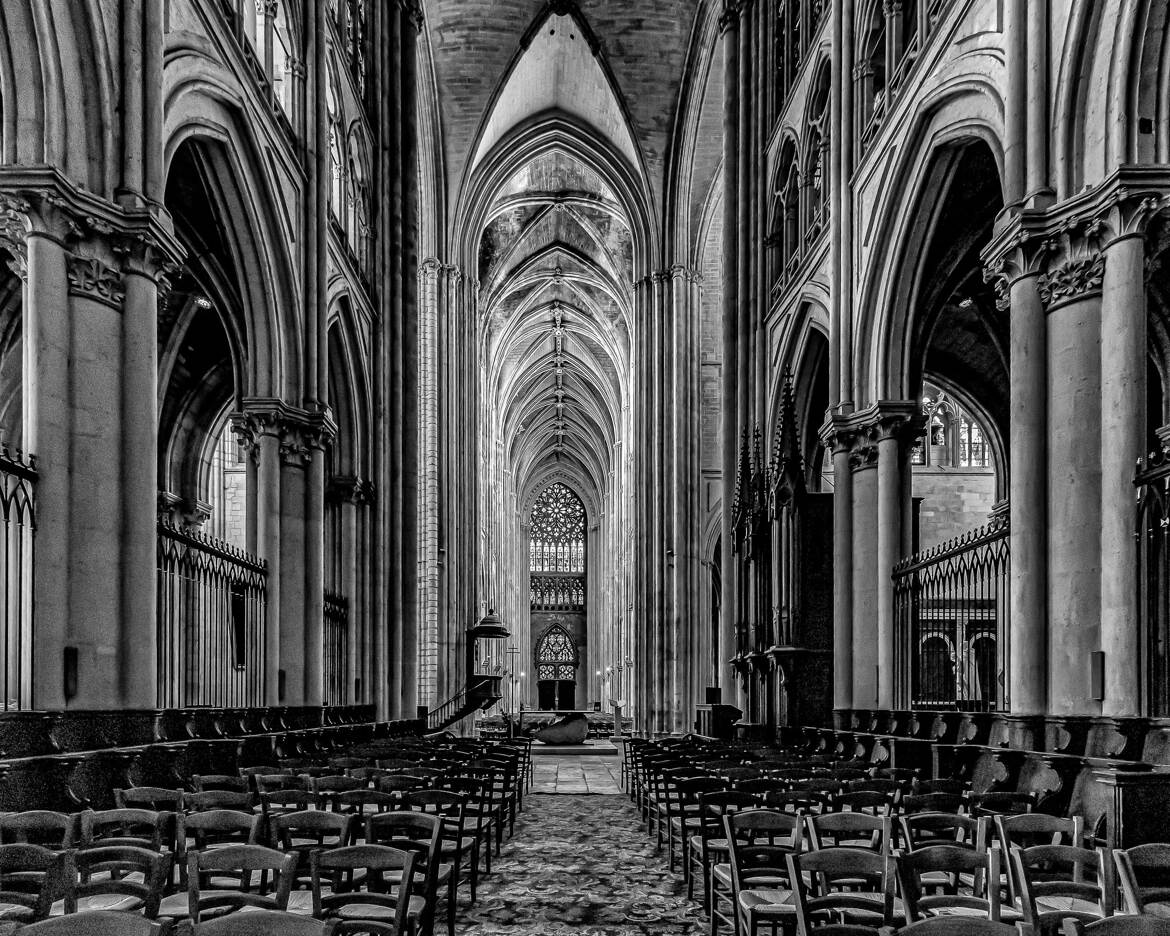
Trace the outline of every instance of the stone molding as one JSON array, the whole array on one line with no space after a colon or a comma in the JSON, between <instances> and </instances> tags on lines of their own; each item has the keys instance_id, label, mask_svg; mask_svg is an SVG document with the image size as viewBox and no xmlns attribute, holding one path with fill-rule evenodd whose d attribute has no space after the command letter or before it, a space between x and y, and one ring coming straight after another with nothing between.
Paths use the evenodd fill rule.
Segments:
<instances>
[{"instance_id":1,"label":"stone molding","mask_svg":"<svg viewBox=\"0 0 1170 936\"><path fill-rule=\"evenodd\" d=\"M177 529L189 532L200 532L212 513L212 505L197 498L183 497L168 491L159 491L157 498L157 511L159 520L168 524Z\"/></svg>"},{"instance_id":2,"label":"stone molding","mask_svg":"<svg viewBox=\"0 0 1170 936\"><path fill-rule=\"evenodd\" d=\"M878 460L879 442L891 438L898 439L900 451L920 435L925 420L918 401L880 401L865 409L848 415L831 415L819 431L822 442L835 454L847 451L851 470L857 471L876 466Z\"/></svg>"},{"instance_id":3,"label":"stone molding","mask_svg":"<svg viewBox=\"0 0 1170 936\"><path fill-rule=\"evenodd\" d=\"M310 463L316 451L324 449L337 435L337 427L328 411L311 411L291 406L278 399L268 398L250 398L244 400L241 410L231 415L232 430L241 445L256 463L259 459L259 441L264 435L278 439L281 461L285 464L304 467Z\"/></svg>"},{"instance_id":4,"label":"stone molding","mask_svg":"<svg viewBox=\"0 0 1170 936\"><path fill-rule=\"evenodd\" d=\"M168 277L178 268L186 252L173 233L168 213L158 208L125 208L78 187L53 168L0 167L0 244L14 256L13 269L24 279L27 275L27 241L30 236L44 237L58 244L67 254L67 273L70 292L120 309L125 293L123 278L128 275L145 276L165 291Z\"/></svg>"},{"instance_id":5,"label":"stone molding","mask_svg":"<svg viewBox=\"0 0 1170 936\"><path fill-rule=\"evenodd\" d=\"M1037 276L1041 300L1050 312L1074 301L1101 293L1107 247L1119 239L1145 235L1151 221L1170 206L1170 172L1161 167L1123 166L1100 184L1048 208L1017 207L1007 210L998 223L999 230L982 253L985 280L994 286L997 307L1002 311L1010 307L1010 285L1027 276Z\"/></svg>"}]
</instances>

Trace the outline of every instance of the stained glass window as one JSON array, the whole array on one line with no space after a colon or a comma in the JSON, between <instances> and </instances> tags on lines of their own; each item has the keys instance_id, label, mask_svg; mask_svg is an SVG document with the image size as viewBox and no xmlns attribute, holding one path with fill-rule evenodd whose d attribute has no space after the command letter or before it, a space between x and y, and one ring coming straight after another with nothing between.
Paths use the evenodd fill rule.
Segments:
<instances>
[{"instance_id":1,"label":"stained glass window","mask_svg":"<svg viewBox=\"0 0 1170 936\"><path fill-rule=\"evenodd\" d=\"M560 624L554 624L542 637L537 647L537 664L575 664L577 655L576 648L569 633Z\"/></svg>"},{"instance_id":2,"label":"stained glass window","mask_svg":"<svg viewBox=\"0 0 1170 936\"><path fill-rule=\"evenodd\" d=\"M585 511L579 498L564 484L558 482L549 486L538 498L531 511L530 568L532 572L560 572L581 573L585 572Z\"/></svg>"}]
</instances>

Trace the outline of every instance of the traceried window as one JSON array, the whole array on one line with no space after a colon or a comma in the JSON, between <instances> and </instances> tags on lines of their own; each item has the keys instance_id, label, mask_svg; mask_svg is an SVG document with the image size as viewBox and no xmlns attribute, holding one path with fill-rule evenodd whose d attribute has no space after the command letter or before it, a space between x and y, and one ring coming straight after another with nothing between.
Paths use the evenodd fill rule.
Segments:
<instances>
[{"instance_id":1,"label":"traceried window","mask_svg":"<svg viewBox=\"0 0 1170 936\"><path fill-rule=\"evenodd\" d=\"M555 623L541 638L536 651L537 675L538 680L574 680L577 662L577 649L571 637L564 627Z\"/></svg>"},{"instance_id":2,"label":"traceried window","mask_svg":"<svg viewBox=\"0 0 1170 936\"><path fill-rule=\"evenodd\" d=\"M565 485L558 482L549 486L538 498L531 511L530 558L530 570L535 573L585 573L585 511L579 498Z\"/></svg>"}]
</instances>

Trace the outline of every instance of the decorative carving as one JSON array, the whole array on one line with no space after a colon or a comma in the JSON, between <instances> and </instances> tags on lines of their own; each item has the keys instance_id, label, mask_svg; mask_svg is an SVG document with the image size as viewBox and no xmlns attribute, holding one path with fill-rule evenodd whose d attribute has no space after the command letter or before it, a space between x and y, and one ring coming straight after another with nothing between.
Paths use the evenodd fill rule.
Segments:
<instances>
[{"instance_id":1,"label":"decorative carving","mask_svg":"<svg viewBox=\"0 0 1170 936\"><path fill-rule=\"evenodd\" d=\"M1042 275L1039 284L1040 295L1045 306L1050 307L1099 293L1102 286L1105 263L1104 256L1098 252L1091 256L1069 260Z\"/></svg>"},{"instance_id":2,"label":"decorative carving","mask_svg":"<svg viewBox=\"0 0 1170 936\"><path fill-rule=\"evenodd\" d=\"M372 482L353 476L340 476L330 480L327 492L327 498L335 503L347 503L362 506L373 503L375 496L375 488Z\"/></svg>"},{"instance_id":3,"label":"decorative carving","mask_svg":"<svg viewBox=\"0 0 1170 936\"><path fill-rule=\"evenodd\" d=\"M68 278L71 294L93 299L119 309L125 297L125 290L121 273L97 259L73 256L68 261Z\"/></svg>"},{"instance_id":4,"label":"decorative carving","mask_svg":"<svg viewBox=\"0 0 1170 936\"><path fill-rule=\"evenodd\" d=\"M336 435L336 427L327 411L313 412L289 406L282 401L270 399L245 399L243 411L232 414L232 430L241 446L255 461L259 459L258 443L261 436L268 436L277 438L280 457L285 464L304 466L312 460L314 450L323 449Z\"/></svg>"}]
</instances>

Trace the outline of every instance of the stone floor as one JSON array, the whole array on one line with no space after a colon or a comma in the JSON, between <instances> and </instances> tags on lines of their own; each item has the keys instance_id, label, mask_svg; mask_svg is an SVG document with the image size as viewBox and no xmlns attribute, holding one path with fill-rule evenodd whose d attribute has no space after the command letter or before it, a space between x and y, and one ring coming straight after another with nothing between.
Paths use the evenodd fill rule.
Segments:
<instances>
[{"instance_id":1,"label":"stone floor","mask_svg":"<svg viewBox=\"0 0 1170 936\"><path fill-rule=\"evenodd\" d=\"M571 794L604 794L613 795L621 793L619 781L620 771L620 758L615 757L558 755L533 758L534 772L531 793Z\"/></svg>"}]
</instances>

